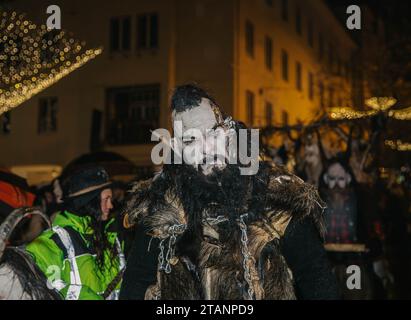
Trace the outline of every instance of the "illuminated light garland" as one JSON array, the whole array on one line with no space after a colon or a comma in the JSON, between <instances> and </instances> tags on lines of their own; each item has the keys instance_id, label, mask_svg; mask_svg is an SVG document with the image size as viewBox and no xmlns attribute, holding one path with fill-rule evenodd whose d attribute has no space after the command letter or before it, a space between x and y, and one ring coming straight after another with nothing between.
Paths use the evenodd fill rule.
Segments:
<instances>
[{"instance_id":1,"label":"illuminated light garland","mask_svg":"<svg viewBox=\"0 0 411 320\"><path fill-rule=\"evenodd\" d=\"M389 116L398 120L411 120L411 107L409 107L404 109L398 110L390 110L388 114L389 114Z\"/></svg>"},{"instance_id":2,"label":"illuminated light garland","mask_svg":"<svg viewBox=\"0 0 411 320\"><path fill-rule=\"evenodd\" d=\"M336 120L348 120L359 119L376 115L377 113L386 111L396 104L397 100L392 97L373 97L365 101L365 104L373 110L361 111L355 110L351 108L347 107L337 108L331 108L328 112L331 119ZM403 109L397 110L392 110L388 111L388 116L395 119L400 120L411 120L411 107Z\"/></svg>"},{"instance_id":3,"label":"illuminated light garland","mask_svg":"<svg viewBox=\"0 0 411 320\"><path fill-rule=\"evenodd\" d=\"M367 99L365 102L366 105L374 110L379 111L383 111L387 110L393 106L397 103L396 99L392 97L374 97Z\"/></svg>"},{"instance_id":4,"label":"illuminated light garland","mask_svg":"<svg viewBox=\"0 0 411 320\"><path fill-rule=\"evenodd\" d=\"M348 120L354 119L358 119L375 115L378 111L374 110L364 111L358 111L351 108L346 107L343 107L339 108L332 108L329 110L329 114L331 118L332 119L337 120L350 119Z\"/></svg>"},{"instance_id":5,"label":"illuminated light garland","mask_svg":"<svg viewBox=\"0 0 411 320\"><path fill-rule=\"evenodd\" d=\"M90 60L101 54L102 50L97 48L93 53L84 54L78 62L72 64L67 68L63 68L57 72L55 71L46 78L44 79L40 79L35 82L31 82L26 85L22 84L16 84L14 89L0 96L0 115L21 104L35 95L40 92L49 87L55 83L75 70L79 68Z\"/></svg>"},{"instance_id":6,"label":"illuminated light garland","mask_svg":"<svg viewBox=\"0 0 411 320\"><path fill-rule=\"evenodd\" d=\"M401 151L411 151L411 143L402 142L401 140L395 140L397 141L391 140L386 140L384 144L394 150Z\"/></svg>"},{"instance_id":7,"label":"illuminated light garland","mask_svg":"<svg viewBox=\"0 0 411 320\"><path fill-rule=\"evenodd\" d=\"M29 21L24 19L24 15L19 15L15 12L2 12L0 16L0 115L18 106L38 93L47 88L96 57L102 53L102 48L84 50L85 43L66 36L66 31L48 30L45 25L38 26Z\"/></svg>"}]
</instances>

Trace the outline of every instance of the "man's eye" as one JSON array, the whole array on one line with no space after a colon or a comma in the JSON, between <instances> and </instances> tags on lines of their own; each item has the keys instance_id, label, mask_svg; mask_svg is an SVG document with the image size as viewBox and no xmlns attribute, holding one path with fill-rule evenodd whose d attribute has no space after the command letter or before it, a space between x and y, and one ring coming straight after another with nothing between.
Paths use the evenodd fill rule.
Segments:
<instances>
[{"instance_id":1,"label":"man's eye","mask_svg":"<svg viewBox=\"0 0 411 320\"><path fill-rule=\"evenodd\" d=\"M196 140L195 137L188 137L190 138L185 138L183 141L183 142L185 145L189 145L195 141Z\"/></svg>"}]
</instances>

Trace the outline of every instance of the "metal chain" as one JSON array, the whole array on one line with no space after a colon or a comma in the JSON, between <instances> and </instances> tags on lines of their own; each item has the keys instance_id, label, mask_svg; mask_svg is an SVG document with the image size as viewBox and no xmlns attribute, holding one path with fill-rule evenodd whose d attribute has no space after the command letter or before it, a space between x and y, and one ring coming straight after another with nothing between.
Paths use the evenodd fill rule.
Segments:
<instances>
[{"instance_id":1,"label":"metal chain","mask_svg":"<svg viewBox=\"0 0 411 320\"><path fill-rule=\"evenodd\" d=\"M164 243L165 239L162 239L159 245L160 253L158 257L159 269L160 271L164 270Z\"/></svg>"},{"instance_id":2,"label":"metal chain","mask_svg":"<svg viewBox=\"0 0 411 320\"><path fill-rule=\"evenodd\" d=\"M172 234L169 239L168 244L168 249L166 255L166 261L165 272L168 274L172 273L171 272L171 268L170 261L173 257L174 255L174 245L176 241L176 238L174 234Z\"/></svg>"},{"instance_id":3,"label":"metal chain","mask_svg":"<svg viewBox=\"0 0 411 320\"><path fill-rule=\"evenodd\" d=\"M234 122L232 117L230 116L228 117L224 120L224 125L227 126L229 127L227 128L234 129L235 127L235 122Z\"/></svg>"},{"instance_id":4,"label":"metal chain","mask_svg":"<svg viewBox=\"0 0 411 320\"><path fill-rule=\"evenodd\" d=\"M246 225L243 218L248 216L248 214L244 214L240 216L239 220L239 224L241 231L242 235L241 236L241 245L242 243L241 249L243 257L243 261L244 277L248 285L248 290L247 292L250 300L254 300L254 293L252 281L249 266L249 261L251 257L248 247L247 225Z\"/></svg>"},{"instance_id":5,"label":"metal chain","mask_svg":"<svg viewBox=\"0 0 411 320\"><path fill-rule=\"evenodd\" d=\"M169 228L168 232L170 236L167 238L161 239L159 246L160 252L158 258L159 267L159 271L163 271L168 274L171 273L171 267L170 260L174 257L175 251L175 244L177 239L176 235L181 234L185 231L187 225L181 224L177 224L179 225L174 225ZM154 300L161 300L161 288L153 297ZM168 238L168 247L167 252L164 258L164 243Z\"/></svg>"},{"instance_id":6,"label":"metal chain","mask_svg":"<svg viewBox=\"0 0 411 320\"><path fill-rule=\"evenodd\" d=\"M203 220L204 222L204 220L211 225L215 225L223 222L228 221L228 217L227 219L224 215L220 215L215 218L207 218Z\"/></svg>"},{"instance_id":7,"label":"metal chain","mask_svg":"<svg viewBox=\"0 0 411 320\"><path fill-rule=\"evenodd\" d=\"M159 270L162 271L166 271L164 272L168 274L171 273L171 266L170 262L173 258L175 254L175 244L177 239L176 235L181 234L185 231L187 225L183 224L178 224L171 226L168 230L169 235L168 240L168 246L165 258L164 257L164 241L167 239L162 239L160 242L159 246L160 250L159 258Z\"/></svg>"}]
</instances>

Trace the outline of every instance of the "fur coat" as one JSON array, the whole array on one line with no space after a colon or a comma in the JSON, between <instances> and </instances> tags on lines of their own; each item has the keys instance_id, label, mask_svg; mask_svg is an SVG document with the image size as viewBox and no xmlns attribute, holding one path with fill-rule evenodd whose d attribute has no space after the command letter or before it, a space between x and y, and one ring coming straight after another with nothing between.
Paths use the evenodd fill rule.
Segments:
<instances>
[{"instance_id":1,"label":"fur coat","mask_svg":"<svg viewBox=\"0 0 411 320\"><path fill-rule=\"evenodd\" d=\"M259 173L252 178L254 188L258 191L251 194L251 202L261 204L253 209L253 213L238 216L235 220L227 219L224 215L208 216L205 211L202 215L202 234L196 262L176 250L176 245L190 229L187 212L175 185L165 178L163 173L153 179L135 183L130 190L130 197L125 210L124 223L127 228L133 225L147 228L149 236L160 239L160 251L156 284L146 290L146 299L158 299L169 300L173 299L214 300L269 299L267 300L295 299L293 276L281 252L281 240L291 219L303 219L310 216L322 238L325 230L323 216L324 206L315 187L305 183L299 178L276 165L264 163L260 168ZM166 185L161 194L156 194L154 200L155 184ZM229 239L225 236L227 223L231 231Z\"/></svg>"}]
</instances>

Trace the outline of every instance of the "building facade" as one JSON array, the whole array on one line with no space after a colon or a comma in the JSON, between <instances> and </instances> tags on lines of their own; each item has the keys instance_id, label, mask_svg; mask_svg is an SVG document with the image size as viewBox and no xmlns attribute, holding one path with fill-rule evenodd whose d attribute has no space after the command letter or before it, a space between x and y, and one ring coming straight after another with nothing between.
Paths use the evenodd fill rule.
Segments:
<instances>
[{"instance_id":1,"label":"building facade","mask_svg":"<svg viewBox=\"0 0 411 320\"><path fill-rule=\"evenodd\" d=\"M3 116L3 127L0 136L1 162L5 166L50 164L63 166L75 157L92 150L105 150L120 153L140 166L151 166L150 153L153 145L150 141L150 129L170 128L169 96L176 85L193 81L210 90L226 113L256 128L273 124L307 122L322 110L334 106L353 106L353 62L357 48L349 35L322 0L311 1L295 0L138 0L107 1L89 0L57 0L52 3L60 6L62 14L62 28L73 32L75 37L85 41L90 48L103 47L102 55L39 94ZM43 0L30 1L16 0L11 2L10 9L27 13L27 18L39 24L44 24L47 19L46 11L49 1Z\"/></svg>"}]
</instances>

